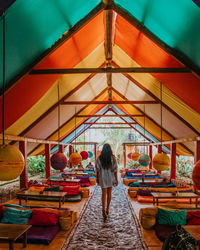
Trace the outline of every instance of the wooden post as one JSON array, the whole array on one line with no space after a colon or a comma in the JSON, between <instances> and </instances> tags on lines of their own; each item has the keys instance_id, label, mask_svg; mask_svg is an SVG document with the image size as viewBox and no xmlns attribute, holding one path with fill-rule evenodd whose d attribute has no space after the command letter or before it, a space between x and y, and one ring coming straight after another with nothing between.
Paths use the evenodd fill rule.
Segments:
<instances>
[{"instance_id":1,"label":"wooden post","mask_svg":"<svg viewBox=\"0 0 200 250\"><path fill-rule=\"evenodd\" d=\"M176 179L176 143L172 143L171 146L171 168L170 175L170 179Z\"/></svg>"},{"instance_id":2,"label":"wooden post","mask_svg":"<svg viewBox=\"0 0 200 250\"><path fill-rule=\"evenodd\" d=\"M45 167L46 179L47 179L49 178L51 174L50 165L50 144L45 144Z\"/></svg>"},{"instance_id":3,"label":"wooden post","mask_svg":"<svg viewBox=\"0 0 200 250\"><path fill-rule=\"evenodd\" d=\"M157 153L162 153L162 148L160 143L157 147ZM161 174L161 171L159 170L156 172L159 174Z\"/></svg>"},{"instance_id":4,"label":"wooden post","mask_svg":"<svg viewBox=\"0 0 200 250\"><path fill-rule=\"evenodd\" d=\"M149 154L150 160L149 169L152 169L152 145L149 145Z\"/></svg>"},{"instance_id":5,"label":"wooden post","mask_svg":"<svg viewBox=\"0 0 200 250\"><path fill-rule=\"evenodd\" d=\"M64 145L59 144L59 152L62 153L64 152Z\"/></svg>"},{"instance_id":6,"label":"wooden post","mask_svg":"<svg viewBox=\"0 0 200 250\"><path fill-rule=\"evenodd\" d=\"M199 159L200 161L200 141L195 141L195 146L194 161L194 165Z\"/></svg>"},{"instance_id":7,"label":"wooden post","mask_svg":"<svg viewBox=\"0 0 200 250\"><path fill-rule=\"evenodd\" d=\"M72 149L72 145L69 145L69 158L72 153L74 151ZM72 163L69 162L69 168L72 168Z\"/></svg>"},{"instance_id":8,"label":"wooden post","mask_svg":"<svg viewBox=\"0 0 200 250\"><path fill-rule=\"evenodd\" d=\"M126 146L127 145L123 144L123 150L124 164L124 170L126 167Z\"/></svg>"},{"instance_id":9,"label":"wooden post","mask_svg":"<svg viewBox=\"0 0 200 250\"><path fill-rule=\"evenodd\" d=\"M96 167L97 154L97 147L95 143L94 145L94 151L95 161L95 165Z\"/></svg>"},{"instance_id":10,"label":"wooden post","mask_svg":"<svg viewBox=\"0 0 200 250\"><path fill-rule=\"evenodd\" d=\"M59 152L62 153L64 152L64 145L60 144L59 145ZM64 169L61 169L60 172L64 172Z\"/></svg>"},{"instance_id":11,"label":"wooden post","mask_svg":"<svg viewBox=\"0 0 200 250\"><path fill-rule=\"evenodd\" d=\"M23 155L24 157L24 169L20 176L20 189L25 188L29 187L28 186L28 177L27 162L27 142L25 141L19 141L19 149Z\"/></svg>"}]
</instances>

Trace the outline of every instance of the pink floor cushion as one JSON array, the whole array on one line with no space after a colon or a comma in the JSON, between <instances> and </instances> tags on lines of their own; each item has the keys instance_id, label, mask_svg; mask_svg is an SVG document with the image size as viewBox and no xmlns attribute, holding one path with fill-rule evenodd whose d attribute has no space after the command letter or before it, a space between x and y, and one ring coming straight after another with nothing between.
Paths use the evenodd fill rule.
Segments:
<instances>
[{"instance_id":1,"label":"pink floor cushion","mask_svg":"<svg viewBox=\"0 0 200 250\"><path fill-rule=\"evenodd\" d=\"M190 200L186 198L185 200L185 198L177 199L173 198L175 199L169 199L165 198L167 199L161 199L160 198L159 203L164 203L174 200L176 200L177 203L184 203L189 204L190 202ZM140 202L149 203L153 203L153 196L145 196L137 195L137 200ZM192 199L192 203L195 203L195 199Z\"/></svg>"},{"instance_id":2,"label":"pink floor cushion","mask_svg":"<svg viewBox=\"0 0 200 250\"><path fill-rule=\"evenodd\" d=\"M154 230L155 228L155 232L157 236L160 239L158 240L165 241L166 238L172 233L176 231L176 226L163 225L156 223Z\"/></svg>"},{"instance_id":3,"label":"pink floor cushion","mask_svg":"<svg viewBox=\"0 0 200 250\"><path fill-rule=\"evenodd\" d=\"M67 192L67 195L78 195L79 193L80 186L64 186L62 191L65 192Z\"/></svg>"},{"instance_id":4,"label":"pink floor cushion","mask_svg":"<svg viewBox=\"0 0 200 250\"><path fill-rule=\"evenodd\" d=\"M54 226L33 226L28 230L27 235L27 243L38 244L42 244L49 245L50 243L54 238L59 231L60 229L58 224ZM23 242L23 236L22 236L18 238L16 242Z\"/></svg>"},{"instance_id":5,"label":"pink floor cushion","mask_svg":"<svg viewBox=\"0 0 200 250\"><path fill-rule=\"evenodd\" d=\"M83 187L90 187L91 186L90 182L86 183L81 183L80 186Z\"/></svg>"},{"instance_id":6,"label":"pink floor cushion","mask_svg":"<svg viewBox=\"0 0 200 250\"><path fill-rule=\"evenodd\" d=\"M32 216L28 224L30 225L39 226L55 226L57 223L58 225L59 213L55 211L56 212L51 212L40 209L32 209Z\"/></svg>"},{"instance_id":7,"label":"pink floor cushion","mask_svg":"<svg viewBox=\"0 0 200 250\"><path fill-rule=\"evenodd\" d=\"M187 224L190 225L200 225L200 211L188 211L187 214Z\"/></svg>"}]
</instances>

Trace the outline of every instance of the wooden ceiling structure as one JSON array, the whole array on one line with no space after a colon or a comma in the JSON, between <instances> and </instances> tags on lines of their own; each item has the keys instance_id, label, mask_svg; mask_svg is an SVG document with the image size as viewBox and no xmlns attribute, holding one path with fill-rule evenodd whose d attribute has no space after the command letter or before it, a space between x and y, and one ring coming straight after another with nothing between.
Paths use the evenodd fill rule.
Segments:
<instances>
[{"instance_id":1,"label":"wooden ceiling structure","mask_svg":"<svg viewBox=\"0 0 200 250\"><path fill-rule=\"evenodd\" d=\"M196 100L197 94L200 89L200 71L199 66L177 49L170 46L162 39L147 27L144 22L139 21L132 12L126 11L126 4L119 0L94 1L94 8L77 20L58 38L25 66L6 82L5 98L6 102L6 115L5 132L9 135L6 140L15 141L20 138L37 138L28 149L29 155L35 155L44 153L44 143L57 140L58 130L60 131L62 145L67 145L87 129L92 128L93 124L100 125L107 125L98 120L104 117L119 117L122 122L114 125L126 125L120 129L131 128L143 135L144 123L144 116L146 120L146 133L145 138L153 145L159 144L162 136L163 144L178 143L177 154L193 155L195 151L194 141L199 141L200 129L200 106ZM8 9L14 17L20 7L20 3L15 3ZM59 105L60 105L61 126L58 128L56 119ZM192 2L190 8L200 14L199 8ZM3 15L3 19L9 28L9 15ZM61 90L61 98L57 101L57 88L58 84ZM13 107L18 103L17 111L13 114ZM112 122L107 124L113 126ZM191 89L187 86L191 84Z\"/></svg>"}]
</instances>

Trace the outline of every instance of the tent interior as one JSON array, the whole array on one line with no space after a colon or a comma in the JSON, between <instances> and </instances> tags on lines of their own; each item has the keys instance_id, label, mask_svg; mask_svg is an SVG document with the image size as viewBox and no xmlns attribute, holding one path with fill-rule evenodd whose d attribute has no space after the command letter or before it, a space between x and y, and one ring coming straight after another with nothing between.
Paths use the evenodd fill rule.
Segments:
<instances>
[{"instance_id":1,"label":"tent interior","mask_svg":"<svg viewBox=\"0 0 200 250\"><path fill-rule=\"evenodd\" d=\"M175 155L194 156L195 161L200 159L200 103L199 99L200 87L200 0L54 0L2 0L0 4L0 53L1 57L0 64L0 141L19 147L19 141L27 141L27 156L45 155L45 145L49 144L51 148L51 153L59 151L59 144L68 145L74 142L76 138L89 129L103 117L118 117L123 124L145 137L146 142L152 145L163 145L162 150L166 153L170 152L172 143L176 144ZM146 232L145 236L150 244L157 241L154 234ZM78 208L79 213L84 205L84 200ZM64 242L66 236L59 234L60 239Z\"/></svg>"}]
</instances>

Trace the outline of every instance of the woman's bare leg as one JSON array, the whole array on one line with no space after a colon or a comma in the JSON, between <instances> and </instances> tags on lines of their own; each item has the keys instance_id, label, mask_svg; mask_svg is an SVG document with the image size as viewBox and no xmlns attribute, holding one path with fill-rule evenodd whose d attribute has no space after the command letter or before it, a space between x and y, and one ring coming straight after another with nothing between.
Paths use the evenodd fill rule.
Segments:
<instances>
[{"instance_id":1,"label":"woman's bare leg","mask_svg":"<svg viewBox=\"0 0 200 250\"><path fill-rule=\"evenodd\" d=\"M109 212L109 208L111 200L112 194L112 187L108 187L110 188L107 188L107 207L106 211Z\"/></svg>"},{"instance_id":2,"label":"woman's bare leg","mask_svg":"<svg viewBox=\"0 0 200 250\"><path fill-rule=\"evenodd\" d=\"M102 188L102 210L106 211L105 210L106 196L107 192L107 188Z\"/></svg>"}]
</instances>

